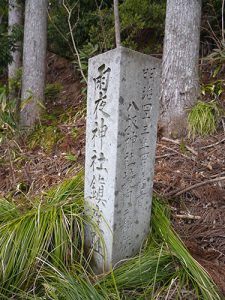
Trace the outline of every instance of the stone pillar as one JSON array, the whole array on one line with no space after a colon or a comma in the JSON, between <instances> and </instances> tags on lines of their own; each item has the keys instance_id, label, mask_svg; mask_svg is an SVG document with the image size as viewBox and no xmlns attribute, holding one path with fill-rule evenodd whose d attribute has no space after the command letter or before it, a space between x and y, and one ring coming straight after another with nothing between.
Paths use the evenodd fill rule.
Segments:
<instances>
[{"instance_id":1,"label":"stone pillar","mask_svg":"<svg viewBox=\"0 0 225 300\"><path fill-rule=\"evenodd\" d=\"M157 127L157 121L159 108L161 61L155 58L125 48L120 47L89 59L88 90L86 146L85 179L85 196L87 211L99 226L99 230L86 226L86 247L88 251L93 251L93 269L98 273L108 271L121 260L125 259L134 255L138 252L142 243L149 231L151 209ZM103 238L103 244L99 236L99 232Z\"/></svg>"}]
</instances>

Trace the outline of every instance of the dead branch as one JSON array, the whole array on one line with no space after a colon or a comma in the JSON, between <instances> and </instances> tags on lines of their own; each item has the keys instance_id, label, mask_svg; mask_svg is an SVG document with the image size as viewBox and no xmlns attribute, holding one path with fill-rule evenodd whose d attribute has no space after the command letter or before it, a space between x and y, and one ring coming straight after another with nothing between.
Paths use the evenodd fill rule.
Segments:
<instances>
[{"instance_id":1,"label":"dead branch","mask_svg":"<svg viewBox=\"0 0 225 300\"><path fill-rule=\"evenodd\" d=\"M202 218L200 216L196 216L189 214L177 214L173 216L180 219L186 219L195 220L199 220Z\"/></svg>"},{"instance_id":2,"label":"dead branch","mask_svg":"<svg viewBox=\"0 0 225 300\"><path fill-rule=\"evenodd\" d=\"M181 153L178 151L172 148L170 148L164 145L157 143L157 146L159 146L166 149L171 151L188 159L191 160L196 161L194 159L182 153Z\"/></svg>"},{"instance_id":3,"label":"dead branch","mask_svg":"<svg viewBox=\"0 0 225 300\"><path fill-rule=\"evenodd\" d=\"M215 178L219 176L225 175L225 172L221 172L218 174L212 175L211 178Z\"/></svg>"},{"instance_id":4,"label":"dead branch","mask_svg":"<svg viewBox=\"0 0 225 300\"><path fill-rule=\"evenodd\" d=\"M168 153L163 155L157 156L156 155L155 159L158 159L170 157L176 155L176 153Z\"/></svg>"},{"instance_id":5,"label":"dead branch","mask_svg":"<svg viewBox=\"0 0 225 300\"><path fill-rule=\"evenodd\" d=\"M173 143L177 145L181 145L181 142L178 140L174 140L164 137L163 136L161 140ZM198 155L198 152L196 151L192 148L186 145L185 144L186 149L190 151L190 152L196 156Z\"/></svg>"},{"instance_id":6,"label":"dead branch","mask_svg":"<svg viewBox=\"0 0 225 300\"><path fill-rule=\"evenodd\" d=\"M202 150L210 148L215 146L225 141L225 138L215 143L199 148Z\"/></svg>"},{"instance_id":7,"label":"dead branch","mask_svg":"<svg viewBox=\"0 0 225 300\"><path fill-rule=\"evenodd\" d=\"M166 195L164 196L169 197L175 196L173 197L175 197L180 195L191 190L199 187L205 185L216 182L223 181L225 180L225 177L219 177L217 178L216 178L204 181L190 186L180 190L173 191L169 193Z\"/></svg>"},{"instance_id":8,"label":"dead branch","mask_svg":"<svg viewBox=\"0 0 225 300\"><path fill-rule=\"evenodd\" d=\"M213 37L216 44L219 50L220 48L221 50L221 43L219 39L217 37L210 24L208 20L207 23L210 29L211 34L212 32L212 37Z\"/></svg>"}]
</instances>

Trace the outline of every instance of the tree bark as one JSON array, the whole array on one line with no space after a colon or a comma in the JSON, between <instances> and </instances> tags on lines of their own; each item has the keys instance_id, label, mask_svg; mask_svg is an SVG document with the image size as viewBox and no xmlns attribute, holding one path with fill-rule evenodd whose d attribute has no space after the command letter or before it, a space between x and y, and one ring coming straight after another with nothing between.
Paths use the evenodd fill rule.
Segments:
<instances>
[{"instance_id":1,"label":"tree bark","mask_svg":"<svg viewBox=\"0 0 225 300\"><path fill-rule=\"evenodd\" d=\"M9 36L12 32L14 27L19 26L17 25L21 26L23 21L23 14L22 5L17 1L19 0L9 0L8 17L8 30ZM22 65L22 58L21 43L19 42L15 44L16 50L12 53L13 61L8 66L8 76L9 80L16 77L17 71Z\"/></svg>"},{"instance_id":2,"label":"tree bark","mask_svg":"<svg viewBox=\"0 0 225 300\"><path fill-rule=\"evenodd\" d=\"M187 132L187 108L189 108L196 103L199 91L198 65L199 57L200 33L201 9L201 0L167 0L167 6L164 47L162 71L162 89L161 106L160 125L163 129L164 135L176 137L184 136Z\"/></svg>"},{"instance_id":3,"label":"tree bark","mask_svg":"<svg viewBox=\"0 0 225 300\"><path fill-rule=\"evenodd\" d=\"M43 103L44 98L44 94L46 70L46 56L47 34L47 10L48 0L26 0L25 11L24 39L23 56L23 68L21 106L20 123L21 127L32 128L37 120L39 119L41 108L41 103Z\"/></svg>"},{"instance_id":4,"label":"tree bark","mask_svg":"<svg viewBox=\"0 0 225 300\"><path fill-rule=\"evenodd\" d=\"M114 0L114 11L115 27L115 33L116 43L116 47L120 47L121 46L121 42L120 27L119 9L119 7L118 0Z\"/></svg>"}]
</instances>

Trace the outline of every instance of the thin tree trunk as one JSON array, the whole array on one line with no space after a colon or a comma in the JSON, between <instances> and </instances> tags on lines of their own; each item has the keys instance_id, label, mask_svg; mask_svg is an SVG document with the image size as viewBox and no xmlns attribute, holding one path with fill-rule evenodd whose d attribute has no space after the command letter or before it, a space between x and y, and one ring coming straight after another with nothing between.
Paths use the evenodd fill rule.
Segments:
<instances>
[{"instance_id":1,"label":"thin tree trunk","mask_svg":"<svg viewBox=\"0 0 225 300\"><path fill-rule=\"evenodd\" d=\"M21 26L23 21L23 14L22 5L17 1L19 0L9 0L8 17L8 33L11 34L13 30L13 28L17 26ZM12 54L13 60L8 66L8 76L9 80L16 77L17 71L22 65L22 58L21 43L19 42L15 44L16 49Z\"/></svg>"},{"instance_id":2,"label":"thin tree trunk","mask_svg":"<svg viewBox=\"0 0 225 300\"><path fill-rule=\"evenodd\" d=\"M222 0L222 38L223 46L225 46L224 43L225 43L224 28L224 12L225 4L225 0Z\"/></svg>"},{"instance_id":3,"label":"thin tree trunk","mask_svg":"<svg viewBox=\"0 0 225 300\"><path fill-rule=\"evenodd\" d=\"M119 10L118 0L114 0L114 11L115 27L115 33L116 43L116 47L120 47L121 45L120 27Z\"/></svg>"},{"instance_id":4,"label":"thin tree trunk","mask_svg":"<svg viewBox=\"0 0 225 300\"><path fill-rule=\"evenodd\" d=\"M165 34L162 72L162 91L160 124L164 130L164 135L177 137L185 135L187 131L187 108L189 108L196 103L199 91L198 64L199 56L200 34L201 6L201 0L167 0L167 8Z\"/></svg>"},{"instance_id":5,"label":"thin tree trunk","mask_svg":"<svg viewBox=\"0 0 225 300\"><path fill-rule=\"evenodd\" d=\"M21 127L25 127L32 128L39 117L41 109L41 104L44 99L44 94L46 70L46 55L47 33L47 10L48 0L26 0L25 15L24 37L23 60L22 94L21 99L22 99L20 119L20 123Z\"/></svg>"}]
</instances>

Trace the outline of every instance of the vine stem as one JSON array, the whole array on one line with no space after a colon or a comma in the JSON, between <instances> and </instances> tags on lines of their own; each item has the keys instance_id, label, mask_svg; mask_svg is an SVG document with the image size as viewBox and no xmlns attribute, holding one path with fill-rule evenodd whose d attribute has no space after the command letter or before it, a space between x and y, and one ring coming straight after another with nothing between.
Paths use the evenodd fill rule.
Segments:
<instances>
[{"instance_id":1,"label":"vine stem","mask_svg":"<svg viewBox=\"0 0 225 300\"><path fill-rule=\"evenodd\" d=\"M69 9L66 5L64 0L63 1L63 5L65 9L66 10L68 15L68 20L67 18L70 34L71 38L74 50L75 50L75 53L77 57L78 63L80 70L82 76L86 84L87 84L87 79L82 69L82 66L78 50L76 44L73 34L73 30L72 27L70 19L71 20L72 9ZM78 2L78 0L74 6L75 7Z\"/></svg>"}]
</instances>

